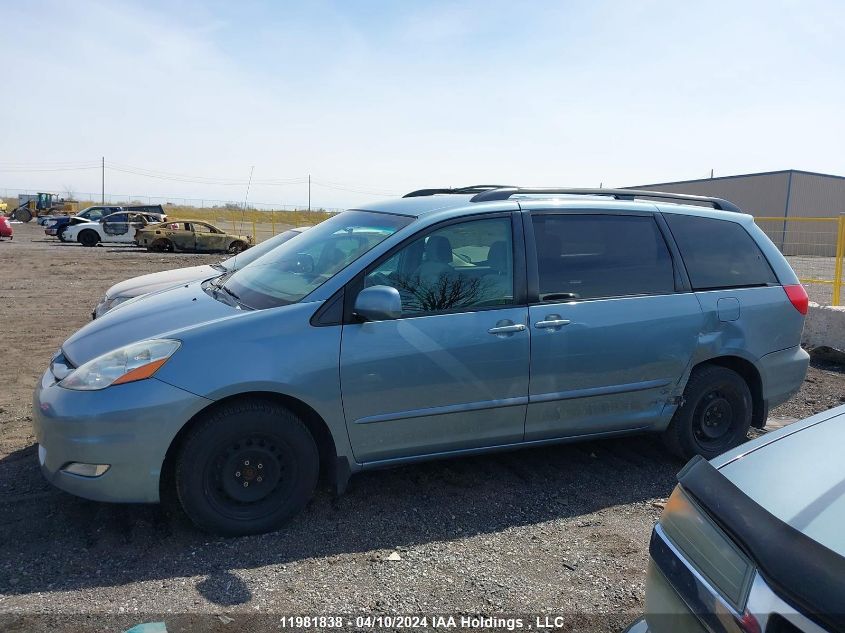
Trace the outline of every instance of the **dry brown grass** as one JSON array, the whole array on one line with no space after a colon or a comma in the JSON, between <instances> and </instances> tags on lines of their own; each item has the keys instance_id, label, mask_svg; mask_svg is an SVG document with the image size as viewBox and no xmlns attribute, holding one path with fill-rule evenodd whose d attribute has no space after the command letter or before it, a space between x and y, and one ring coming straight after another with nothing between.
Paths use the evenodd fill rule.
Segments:
<instances>
[{"instance_id":1,"label":"dry brown grass","mask_svg":"<svg viewBox=\"0 0 845 633\"><path fill-rule=\"evenodd\" d=\"M174 219L179 218L204 220L213 224L218 223L229 225L233 223L240 224L250 224L254 222L261 224L274 224L296 226L313 226L334 215L328 212L303 210L289 211L272 211L207 208L189 207L170 205L163 207L169 218Z\"/></svg>"}]
</instances>

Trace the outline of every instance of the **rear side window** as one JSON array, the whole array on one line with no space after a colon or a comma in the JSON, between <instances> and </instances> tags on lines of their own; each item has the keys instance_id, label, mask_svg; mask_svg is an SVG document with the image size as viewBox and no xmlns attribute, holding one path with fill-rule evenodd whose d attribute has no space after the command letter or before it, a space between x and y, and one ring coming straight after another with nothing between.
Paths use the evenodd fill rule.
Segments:
<instances>
[{"instance_id":1,"label":"rear side window","mask_svg":"<svg viewBox=\"0 0 845 633\"><path fill-rule=\"evenodd\" d=\"M777 282L775 275L756 243L740 224L727 220L672 214L664 214L684 260L693 288L699 290L759 286Z\"/></svg>"},{"instance_id":2,"label":"rear side window","mask_svg":"<svg viewBox=\"0 0 845 633\"><path fill-rule=\"evenodd\" d=\"M668 294L675 292L673 267L669 251L655 220L648 216L598 215L533 215L532 219L537 247L540 299L546 301L590 299L642 295Z\"/></svg>"}]
</instances>

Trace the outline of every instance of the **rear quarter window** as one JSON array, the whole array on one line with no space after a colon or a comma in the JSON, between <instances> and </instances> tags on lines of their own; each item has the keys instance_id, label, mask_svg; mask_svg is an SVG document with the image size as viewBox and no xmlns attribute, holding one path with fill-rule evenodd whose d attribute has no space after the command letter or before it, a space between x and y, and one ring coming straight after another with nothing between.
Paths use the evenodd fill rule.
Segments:
<instances>
[{"instance_id":1,"label":"rear quarter window","mask_svg":"<svg viewBox=\"0 0 845 633\"><path fill-rule=\"evenodd\" d=\"M759 286L778 282L771 267L754 240L740 224L727 220L666 213L664 216L676 241L684 261L693 289L698 290Z\"/></svg>"}]
</instances>

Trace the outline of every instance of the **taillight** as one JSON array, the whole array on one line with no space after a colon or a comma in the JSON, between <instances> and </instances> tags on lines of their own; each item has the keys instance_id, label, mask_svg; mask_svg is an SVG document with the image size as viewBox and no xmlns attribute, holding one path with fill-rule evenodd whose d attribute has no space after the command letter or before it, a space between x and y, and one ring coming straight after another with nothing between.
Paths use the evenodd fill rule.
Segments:
<instances>
[{"instance_id":1,"label":"taillight","mask_svg":"<svg viewBox=\"0 0 845 633\"><path fill-rule=\"evenodd\" d=\"M802 315L807 315L809 299L805 288L800 284L796 284L792 285L783 286L787 296L792 304Z\"/></svg>"}]
</instances>

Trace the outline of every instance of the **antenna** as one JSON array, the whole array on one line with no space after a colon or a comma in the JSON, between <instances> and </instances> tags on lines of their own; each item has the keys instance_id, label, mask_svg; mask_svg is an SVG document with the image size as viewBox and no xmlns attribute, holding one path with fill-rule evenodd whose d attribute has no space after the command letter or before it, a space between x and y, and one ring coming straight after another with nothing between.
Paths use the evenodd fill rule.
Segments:
<instances>
[{"instance_id":1,"label":"antenna","mask_svg":"<svg viewBox=\"0 0 845 633\"><path fill-rule=\"evenodd\" d=\"M252 179L254 171L254 166L251 166L250 173L246 190L242 211L242 221L240 231L243 231L243 225L245 221L245 213L247 205L248 197Z\"/></svg>"}]
</instances>

